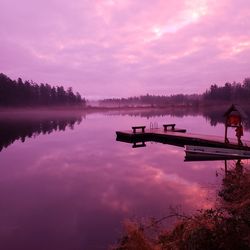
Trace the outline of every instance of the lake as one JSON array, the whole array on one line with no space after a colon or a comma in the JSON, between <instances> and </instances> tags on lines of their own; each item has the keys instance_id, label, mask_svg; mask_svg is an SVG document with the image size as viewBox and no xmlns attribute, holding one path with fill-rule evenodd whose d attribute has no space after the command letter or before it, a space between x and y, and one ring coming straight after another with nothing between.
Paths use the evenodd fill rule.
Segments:
<instances>
[{"instance_id":1,"label":"lake","mask_svg":"<svg viewBox=\"0 0 250 250\"><path fill-rule=\"evenodd\" d=\"M185 154L183 148L159 143L146 143L146 147L138 148L132 148L131 144L116 141L115 130L128 130L133 125L145 125L149 127L150 123L160 126L165 123L176 123L178 127L185 128L189 132L201 133L215 135L224 135L224 126L221 122L211 126L210 120L201 115L159 114L124 112L87 113L55 111L46 112L40 111L1 113L0 118L0 202L0 241L1 249L50 250L107 249L111 244L116 243L122 232L122 221L127 218L148 218L153 217L160 218L170 213L171 209L177 209L187 215L199 209L213 207L216 201L216 192L220 187L224 172L224 161L184 162ZM244 138L249 138L249 132L246 132Z\"/></svg>"}]
</instances>

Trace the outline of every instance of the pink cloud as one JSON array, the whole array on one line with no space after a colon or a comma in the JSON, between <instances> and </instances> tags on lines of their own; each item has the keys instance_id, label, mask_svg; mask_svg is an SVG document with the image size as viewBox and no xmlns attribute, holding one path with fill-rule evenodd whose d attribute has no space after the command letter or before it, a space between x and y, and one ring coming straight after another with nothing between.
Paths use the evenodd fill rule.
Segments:
<instances>
[{"instance_id":1,"label":"pink cloud","mask_svg":"<svg viewBox=\"0 0 250 250\"><path fill-rule=\"evenodd\" d=\"M26 79L54 84L62 84L67 87L72 86L83 94L92 97L124 96L148 93L159 94L164 94L201 92L212 83L223 84L227 81L241 81L248 76L250 44L249 12L250 3L244 0L234 1L183 0L167 2L162 0L152 1L113 0L77 1L56 0L32 1L3 0L0 4L2 11L0 18L0 71L16 78L20 76Z\"/></svg>"}]
</instances>

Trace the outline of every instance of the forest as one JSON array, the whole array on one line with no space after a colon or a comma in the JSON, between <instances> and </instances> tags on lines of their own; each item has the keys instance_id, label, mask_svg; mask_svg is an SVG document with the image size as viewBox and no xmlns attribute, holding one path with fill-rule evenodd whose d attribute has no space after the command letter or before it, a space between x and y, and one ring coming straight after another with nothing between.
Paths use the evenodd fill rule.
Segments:
<instances>
[{"instance_id":1,"label":"forest","mask_svg":"<svg viewBox=\"0 0 250 250\"><path fill-rule=\"evenodd\" d=\"M213 83L203 94L186 94L164 95L149 95L151 94L125 98L115 98L99 100L99 106L104 107L185 107L190 107L195 108L200 106L235 103L245 105L249 105L250 95L250 78L246 78L242 83L233 82L233 83L226 82L223 87ZM0 107L18 107L41 106L60 106L75 105L85 107L86 105L86 101L77 91L76 95L71 88L65 89L61 86L52 86L44 83L38 84L32 81L24 81L20 78L17 80L12 80L1 72L0 75Z\"/></svg>"},{"instance_id":2,"label":"forest","mask_svg":"<svg viewBox=\"0 0 250 250\"><path fill-rule=\"evenodd\" d=\"M144 107L142 106L151 107L165 107L174 106L197 107L202 105L225 104L231 103L244 104L249 104L250 96L250 78L246 78L242 83L235 83L237 82L230 83L228 82L223 85L225 86L219 86L215 84L211 85L210 88L201 94L190 94L192 95L179 94L167 96L168 95L151 95L149 94L136 97L122 98L104 99L99 102L100 106L119 107Z\"/></svg>"},{"instance_id":3,"label":"forest","mask_svg":"<svg viewBox=\"0 0 250 250\"><path fill-rule=\"evenodd\" d=\"M1 73L0 76L0 107L11 107L48 106L59 106L72 105L85 106L86 101L81 96L78 92L75 95L71 87L66 90L61 86L52 87L51 85L42 83L40 84L35 83L32 81L24 81L20 78L17 80L13 80L6 76L5 74Z\"/></svg>"}]
</instances>

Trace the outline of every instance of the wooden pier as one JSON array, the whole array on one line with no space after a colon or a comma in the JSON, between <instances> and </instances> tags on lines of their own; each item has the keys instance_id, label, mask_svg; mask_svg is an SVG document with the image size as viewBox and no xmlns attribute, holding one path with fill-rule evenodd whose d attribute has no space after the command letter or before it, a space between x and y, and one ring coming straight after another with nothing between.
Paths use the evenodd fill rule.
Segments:
<instances>
[{"instance_id":1,"label":"wooden pier","mask_svg":"<svg viewBox=\"0 0 250 250\"><path fill-rule=\"evenodd\" d=\"M119 141L133 144L133 147L139 147L146 146L145 142L151 141L156 142L178 146L182 147L185 145L191 145L215 147L228 148L237 149L250 150L250 141L243 141L243 146L239 146L236 139L229 139L229 143L224 143L224 137L198 134L186 133L186 129L181 129L175 128L174 124L170 124L171 126L164 125L163 128L153 128L149 129L145 128L144 126L137 126L137 128L144 127L141 131L138 132L134 130L124 131L116 131L117 139L115 140ZM171 130L166 128L171 127Z\"/></svg>"}]
</instances>

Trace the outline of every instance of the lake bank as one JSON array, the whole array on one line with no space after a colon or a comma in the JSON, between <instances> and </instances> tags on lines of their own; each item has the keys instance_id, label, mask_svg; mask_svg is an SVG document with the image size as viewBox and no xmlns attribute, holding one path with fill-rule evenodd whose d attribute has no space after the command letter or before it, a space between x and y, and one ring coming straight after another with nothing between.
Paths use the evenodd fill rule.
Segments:
<instances>
[{"instance_id":1,"label":"lake bank","mask_svg":"<svg viewBox=\"0 0 250 250\"><path fill-rule=\"evenodd\" d=\"M250 195L249 191L250 187L250 169L244 169L240 162L237 162L235 168L227 172L223 180L222 186L219 192L220 200L216 208L202 210L190 216L186 216L178 213L167 216L159 220L152 220L146 225L133 221L127 221L125 224L125 233L118 245L112 248L116 250L135 249L143 249L147 250L160 249L191 249L195 250L204 249L223 249L227 250L242 249L249 249L250 245ZM164 220L168 219L173 216L175 216L180 219L172 229L162 227L160 223Z\"/></svg>"}]
</instances>

